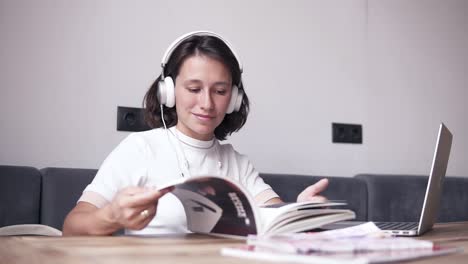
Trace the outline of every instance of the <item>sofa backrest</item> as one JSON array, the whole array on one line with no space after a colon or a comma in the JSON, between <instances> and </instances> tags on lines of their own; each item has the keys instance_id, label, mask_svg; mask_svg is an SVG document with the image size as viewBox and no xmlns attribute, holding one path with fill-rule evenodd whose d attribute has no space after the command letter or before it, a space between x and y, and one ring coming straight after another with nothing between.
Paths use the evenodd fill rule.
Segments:
<instances>
[{"instance_id":1,"label":"sofa backrest","mask_svg":"<svg viewBox=\"0 0 468 264\"><path fill-rule=\"evenodd\" d=\"M19 224L39 224L41 187L41 174L36 168L21 166L6 166L0 165L0 227L5 226Z\"/></svg>"},{"instance_id":2,"label":"sofa backrest","mask_svg":"<svg viewBox=\"0 0 468 264\"><path fill-rule=\"evenodd\" d=\"M342 208L352 209L356 214L356 220L365 221L367 218L367 192L365 183L359 179L347 177L327 177L329 180L329 186L323 193L324 196L330 200L345 200L348 204ZM299 193L303 191L307 187L315 183L325 177L317 176L294 175L284 174L272 174L262 173L260 175L266 183L270 185L275 192L286 202L295 202Z\"/></svg>"},{"instance_id":3,"label":"sofa backrest","mask_svg":"<svg viewBox=\"0 0 468 264\"><path fill-rule=\"evenodd\" d=\"M62 226L66 216L76 204L84 189L92 180L97 172L97 170L91 169L56 168L45 168L41 170L42 176L41 217L40 215L40 223L46 225L51 226L62 231Z\"/></svg>"},{"instance_id":4,"label":"sofa backrest","mask_svg":"<svg viewBox=\"0 0 468 264\"><path fill-rule=\"evenodd\" d=\"M441 222L468 221L468 178L464 177L446 177L444 183L442 198L440 206L440 211L438 221Z\"/></svg>"},{"instance_id":5,"label":"sofa backrest","mask_svg":"<svg viewBox=\"0 0 468 264\"><path fill-rule=\"evenodd\" d=\"M368 221L394 221L415 222L419 221L425 195L428 180L428 176L412 175L363 174L355 176L366 182L368 193ZM436 222L468 221L468 178L445 177L439 212Z\"/></svg>"},{"instance_id":6,"label":"sofa backrest","mask_svg":"<svg viewBox=\"0 0 468 264\"><path fill-rule=\"evenodd\" d=\"M98 171L94 169L47 168L40 170L32 167L12 166L0 166L0 227L9 225L22 224L41 224L48 225L61 230L65 217L75 205L83 190L92 180ZM344 177L327 177L330 183L323 195L332 200L346 200L347 207L356 213L356 220L368 221L418 221L422 206L427 183L427 176L362 174L352 178ZM456 177L446 177L444 185L438 222L461 221L468 221L468 178ZM301 191L324 177L316 176L261 173L261 177L276 191L285 202L294 202Z\"/></svg>"}]
</instances>

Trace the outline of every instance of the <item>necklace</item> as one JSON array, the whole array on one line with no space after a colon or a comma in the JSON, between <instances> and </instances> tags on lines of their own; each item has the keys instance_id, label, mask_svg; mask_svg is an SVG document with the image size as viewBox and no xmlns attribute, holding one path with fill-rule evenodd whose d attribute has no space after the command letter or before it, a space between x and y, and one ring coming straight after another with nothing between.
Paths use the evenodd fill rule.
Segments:
<instances>
[{"instance_id":1,"label":"necklace","mask_svg":"<svg viewBox=\"0 0 468 264\"><path fill-rule=\"evenodd\" d=\"M182 147L180 142L181 142L189 146L196 148L201 148L198 146L192 145L187 142L180 140L178 136L178 132L177 128L173 129L177 132L175 134L167 128L164 118L164 111L163 106L164 105L160 104L160 108L161 120L165 129L167 138L175 153L178 166L180 174L182 177L186 177L185 176L181 167L180 164L178 152L176 151L175 147L172 143L172 141L169 136L169 132L177 139L178 145L182 154L184 159L184 163L188 176L191 177L190 169L190 165L187 159L184 151ZM217 140L213 139L212 145L207 148L203 148L205 149L209 149L215 146L215 149L218 160L218 176L221 176L221 171L222 167L221 156L219 150L218 151L219 144L220 143L216 144Z\"/></svg>"},{"instance_id":2,"label":"necklace","mask_svg":"<svg viewBox=\"0 0 468 264\"><path fill-rule=\"evenodd\" d=\"M219 149L219 144L216 139L213 139L212 143L210 146L206 147L201 147L190 143L180 139L179 134L179 132L176 128L174 129L175 133L168 129L165 131L168 131L174 136L176 140L181 153L182 153L184 167L188 177L191 177L191 167L189 162L187 158L183 147L181 143L194 148L203 149L210 149L214 147L214 149L218 161L217 162L218 176L221 176L221 172L222 166L221 157ZM175 151L177 156L177 160L180 172L182 177L186 177L185 176L182 169L180 165L179 158L177 154L177 151Z\"/></svg>"}]
</instances>

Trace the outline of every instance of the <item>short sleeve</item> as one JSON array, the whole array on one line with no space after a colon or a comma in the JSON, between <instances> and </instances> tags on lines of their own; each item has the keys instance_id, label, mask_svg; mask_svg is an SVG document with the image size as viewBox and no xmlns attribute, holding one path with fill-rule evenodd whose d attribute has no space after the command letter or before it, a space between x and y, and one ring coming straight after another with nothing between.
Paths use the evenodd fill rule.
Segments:
<instances>
[{"instance_id":1,"label":"short sleeve","mask_svg":"<svg viewBox=\"0 0 468 264\"><path fill-rule=\"evenodd\" d=\"M138 137L135 133L130 135L121 142L108 156L104 161L93 180L85 189L82 196L79 201L84 201L89 202L98 207L103 207L103 201L98 199L89 199L92 197L97 197L101 196L109 203L120 189L130 186L136 186L141 179L147 177L147 145L142 137Z\"/></svg>"},{"instance_id":2,"label":"short sleeve","mask_svg":"<svg viewBox=\"0 0 468 264\"><path fill-rule=\"evenodd\" d=\"M240 181L242 185L246 187L251 194L255 199L258 204L262 204L271 199L279 197L268 184L266 184L260 176L258 172L250 161L246 156L239 154L241 168L240 171Z\"/></svg>"}]
</instances>

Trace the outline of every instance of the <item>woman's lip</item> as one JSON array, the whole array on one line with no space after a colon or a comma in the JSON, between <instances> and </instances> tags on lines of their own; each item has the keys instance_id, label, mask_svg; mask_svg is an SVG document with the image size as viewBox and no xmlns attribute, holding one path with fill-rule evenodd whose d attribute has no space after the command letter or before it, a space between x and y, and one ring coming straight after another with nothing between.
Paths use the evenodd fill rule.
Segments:
<instances>
[{"instance_id":1,"label":"woman's lip","mask_svg":"<svg viewBox=\"0 0 468 264\"><path fill-rule=\"evenodd\" d=\"M202 119L210 119L215 118L209 115L197 114L196 114L194 113L195 116Z\"/></svg>"}]
</instances>

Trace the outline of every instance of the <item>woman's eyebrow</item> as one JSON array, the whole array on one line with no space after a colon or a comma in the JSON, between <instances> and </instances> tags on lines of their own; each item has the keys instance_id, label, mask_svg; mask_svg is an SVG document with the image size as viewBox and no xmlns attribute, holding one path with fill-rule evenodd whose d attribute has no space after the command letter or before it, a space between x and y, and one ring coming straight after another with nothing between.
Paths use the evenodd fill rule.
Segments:
<instances>
[{"instance_id":1,"label":"woman's eyebrow","mask_svg":"<svg viewBox=\"0 0 468 264\"><path fill-rule=\"evenodd\" d=\"M216 85L228 86L230 83L226 82L216 82L212 84L215 86Z\"/></svg>"},{"instance_id":2,"label":"woman's eyebrow","mask_svg":"<svg viewBox=\"0 0 468 264\"><path fill-rule=\"evenodd\" d=\"M182 83L186 85L193 84L202 84L203 82L201 80L197 79L190 79L185 81ZM219 81L214 83L213 82L212 86L229 86L230 84L230 82L224 81Z\"/></svg>"},{"instance_id":3,"label":"woman's eyebrow","mask_svg":"<svg viewBox=\"0 0 468 264\"><path fill-rule=\"evenodd\" d=\"M188 79L190 80L186 80L182 83L187 84L198 84L202 83L202 81L198 79Z\"/></svg>"},{"instance_id":4,"label":"woman's eyebrow","mask_svg":"<svg viewBox=\"0 0 468 264\"><path fill-rule=\"evenodd\" d=\"M220 85L224 86L228 86L231 84L229 82L221 81L217 82L216 82L212 85L215 86Z\"/></svg>"}]
</instances>

